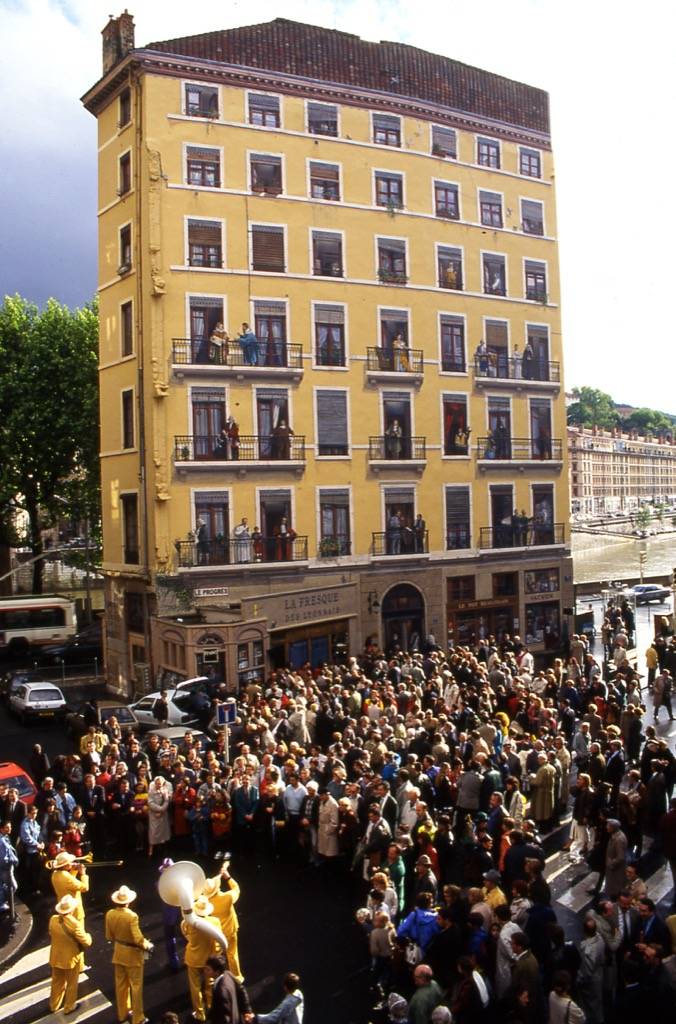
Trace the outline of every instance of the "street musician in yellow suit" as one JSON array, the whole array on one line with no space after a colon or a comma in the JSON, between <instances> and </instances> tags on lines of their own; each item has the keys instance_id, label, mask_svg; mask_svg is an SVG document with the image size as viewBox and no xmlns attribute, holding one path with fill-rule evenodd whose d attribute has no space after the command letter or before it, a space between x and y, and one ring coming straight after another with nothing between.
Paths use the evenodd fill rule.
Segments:
<instances>
[{"instance_id":1,"label":"street musician in yellow suit","mask_svg":"<svg viewBox=\"0 0 676 1024\"><path fill-rule=\"evenodd\" d=\"M53 869L51 880L58 901L67 894L73 896L77 902L76 915L83 925L85 917L82 894L89 891L89 879L84 864L75 862L75 856L62 850L52 863Z\"/></svg>"},{"instance_id":2,"label":"street musician in yellow suit","mask_svg":"<svg viewBox=\"0 0 676 1024\"><path fill-rule=\"evenodd\" d=\"M49 933L51 942L49 962L51 969L51 988L49 1006L51 1012L56 1013L63 1007L63 1012L67 1014L73 1012L76 1008L79 975L84 967L84 948L92 945L92 937L85 930L77 914L77 901L71 895L64 895L57 904L49 923Z\"/></svg>"},{"instance_id":3,"label":"street musician in yellow suit","mask_svg":"<svg viewBox=\"0 0 676 1024\"><path fill-rule=\"evenodd\" d=\"M224 865L219 875L206 880L203 893L212 903L214 916L218 918L221 930L228 942L228 946L226 954L230 971L240 983L244 980L242 975L238 953L238 938L239 920L234 906L240 895L240 887L229 874L228 867ZM221 879L225 880L228 887L227 891L221 890Z\"/></svg>"},{"instance_id":4,"label":"street musician in yellow suit","mask_svg":"<svg viewBox=\"0 0 676 1024\"><path fill-rule=\"evenodd\" d=\"M208 959L219 952L220 946L216 939L202 931L195 925L183 920L181 924L181 930L187 941L184 961L187 968L190 994L193 1011L193 1019L197 1021L205 1021L211 1006L212 988L204 970ZM220 928L218 919L212 915L214 907L203 894L194 901L193 912L216 929Z\"/></svg>"},{"instance_id":5,"label":"street musician in yellow suit","mask_svg":"<svg viewBox=\"0 0 676 1024\"><path fill-rule=\"evenodd\" d=\"M135 900L137 894L123 884L111 897L112 902L117 905L106 913L105 924L106 939L114 944L112 963L115 969L115 980L117 1019L120 1024L125 1024L131 1007L132 1024L142 1024L146 1020L143 1005L143 985L144 953L153 949L152 943L145 939L139 927L138 915L130 909L130 904Z\"/></svg>"}]
</instances>

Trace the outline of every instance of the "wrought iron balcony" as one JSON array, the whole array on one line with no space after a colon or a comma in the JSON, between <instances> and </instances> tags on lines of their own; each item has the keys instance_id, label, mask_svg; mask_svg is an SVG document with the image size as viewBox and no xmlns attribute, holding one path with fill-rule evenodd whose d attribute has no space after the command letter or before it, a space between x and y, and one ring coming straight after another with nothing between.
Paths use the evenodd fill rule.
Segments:
<instances>
[{"instance_id":1,"label":"wrought iron balcony","mask_svg":"<svg viewBox=\"0 0 676 1024\"><path fill-rule=\"evenodd\" d=\"M415 374L422 375L424 371L423 351L406 348L398 348L368 347L367 352L367 372L371 373L402 374Z\"/></svg>"},{"instance_id":2,"label":"wrought iron balcony","mask_svg":"<svg viewBox=\"0 0 676 1024\"><path fill-rule=\"evenodd\" d=\"M277 462L305 463L305 436L294 435L289 437L273 435L240 435L236 444L228 443L215 436L199 435L176 436L174 456L176 464L202 463L206 462L227 465L233 469L241 468L243 464Z\"/></svg>"},{"instance_id":3,"label":"wrought iron balcony","mask_svg":"<svg viewBox=\"0 0 676 1024\"><path fill-rule=\"evenodd\" d=\"M331 536L325 536L320 540L317 551L317 558L334 558L351 555L351 541L348 535L339 534Z\"/></svg>"},{"instance_id":4,"label":"wrought iron balcony","mask_svg":"<svg viewBox=\"0 0 676 1024\"><path fill-rule=\"evenodd\" d=\"M256 348L247 357L236 339L220 344L207 338L196 339L174 338L172 348L172 365L214 365L234 368L254 367L302 369L302 345L278 340L268 342L259 341Z\"/></svg>"},{"instance_id":5,"label":"wrought iron balcony","mask_svg":"<svg viewBox=\"0 0 676 1024\"><path fill-rule=\"evenodd\" d=\"M259 535L247 540L240 540L225 538L198 542L194 540L179 541L175 543L179 568L185 568L223 566L228 565L241 566L259 563L278 563L306 561L308 557L307 536L276 536L266 537Z\"/></svg>"},{"instance_id":6,"label":"wrought iron balcony","mask_svg":"<svg viewBox=\"0 0 676 1024\"><path fill-rule=\"evenodd\" d=\"M398 462L415 461L422 462L426 461L426 437L414 437L385 434L381 436L369 436L369 461Z\"/></svg>"},{"instance_id":7,"label":"wrought iron balcony","mask_svg":"<svg viewBox=\"0 0 676 1024\"><path fill-rule=\"evenodd\" d=\"M429 534L427 530L417 534L410 526L404 526L397 528L389 529L384 532L372 532L372 555L376 557L391 556L415 556L429 553Z\"/></svg>"},{"instance_id":8,"label":"wrought iron balcony","mask_svg":"<svg viewBox=\"0 0 676 1024\"><path fill-rule=\"evenodd\" d=\"M549 461L560 462L562 458L562 440L549 438L531 439L513 438L509 436L480 437L477 441L477 458L482 461L507 461L514 462Z\"/></svg>"},{"instance_id":9,"label":"wrought iron balcony","mask_svg":"<svg viewBox=\"0 0 676 1024\"><path fill-rule=\"evenodd\" d=\"M524 359L523 356L511 357L493 351L475 356L474 369L476 378L480 378L491 381L500 380L552 383L558 385L560 381L560 363L537 359Z\"/></svg>"},{"instance_id":10,"label":"wrought iron balcony","mask_svg":"<svg viewBox=\"0 0 676 1024\"><path fill-rule=\"evenodd\" d=\"M553 545L560 545L564 543L565 535L565 524L548 524L534 523L531 519L515 517L513 521L501 524L495 527L482 527L480 531L480 549L516 548Z\"/></svg>"}]
</instances>

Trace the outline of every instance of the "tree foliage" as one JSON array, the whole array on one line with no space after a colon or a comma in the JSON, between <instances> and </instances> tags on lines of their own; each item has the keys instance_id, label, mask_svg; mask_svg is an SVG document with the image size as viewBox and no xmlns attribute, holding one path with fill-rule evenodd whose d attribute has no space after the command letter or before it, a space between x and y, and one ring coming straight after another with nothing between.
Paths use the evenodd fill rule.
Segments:
<instances>
[{"instance_id":1,"label":"tree foliage","mask_svg":"<svg viewBox=\"0 0 676 1024\"><path fill-rule=\"evenodd\" d=\"M669 433L674 431L674 425L668 416L660 412L647 408L639 408L633 410L629 416L622 420L622 429L626 431L634 429L643 434L651 433L654 435L661 433Z\"/></svg>"},{"instance_id":2,"label":"tree foliage","mask_svg":"<svg viewBox=\"0 0 676 1024\"><path fill-rule=\"evenodd\" d=\"M4 525L10 524L15 508L24 509L28 516L29 542L34 556L42 553L42 530L54 523L58 517L88 518L94 523L100 522L99 431L97 364L98 318L96 304L72 311L52 298L42 311L19 296L6 297L0 311L0 516ZM34 563L33 592L41 592L42 559Z\"/></svg>"},{"instance_id":3,"label":"tree foliage","mask_svg":"<svg viewBox=\"0 0 676 1024\"><path fill-rule=\"evenodd\" d=\"M581 426L590 428L595 426L604 429L611 429L617 425L619 418L612 397L598 389L585 386L573 389L573 403L568 407L567 416L569 425Z\"/></svg>"}]
</instances>

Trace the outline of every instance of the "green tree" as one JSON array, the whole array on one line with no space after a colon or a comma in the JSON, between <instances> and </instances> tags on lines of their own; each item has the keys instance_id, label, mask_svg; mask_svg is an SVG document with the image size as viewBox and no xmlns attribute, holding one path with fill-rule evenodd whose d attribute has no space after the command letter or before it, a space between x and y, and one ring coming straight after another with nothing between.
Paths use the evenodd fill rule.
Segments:
<instances>
[{"instance_id":1,"label":"green tree","mask_svg":"<svg viewBox=\"0 0 676 1024\"><path fill-rule=\"evenodd\" d=\"M575 388L572 393L574 401L568 408L567 415L569 425L589 427L599 427L605 429L611 429L617 425L618 417L612 397L598 389L584 386L580 388Z\"/></svg>"},{"instance_id":2,"label":"green tree","mask_svg":"<svg viewBox=\"0 0 676 1024\"><path fill-rule=\"evenodd\" d=\"M99 433L97 365L98 317L96 304L72 311L51 299L42 311L19 295L6 298L0 309L0 494L7 502L0 509L0 539L15 509L24 509L28 518L28 541L34 557L42 554L42 531L62 516L87 517L93 524L100 521ZM43 559L33 562L33 592L42 591Z\"/></svg>"},{"instance_id":3,"label":"green tree","mask_svg":"<svg viewBox=\"0 0 676 1024\"><path fill-rule=\"evenodd\" d=\"M643 434L651 433L656 435L661 432L670 432L674 430L674 425L671 421L668 416L658 411L647 408L640 408L632 411L630 415L622 421L622 426L624 430L634 429Z\"/></svg>"}]
</instances>

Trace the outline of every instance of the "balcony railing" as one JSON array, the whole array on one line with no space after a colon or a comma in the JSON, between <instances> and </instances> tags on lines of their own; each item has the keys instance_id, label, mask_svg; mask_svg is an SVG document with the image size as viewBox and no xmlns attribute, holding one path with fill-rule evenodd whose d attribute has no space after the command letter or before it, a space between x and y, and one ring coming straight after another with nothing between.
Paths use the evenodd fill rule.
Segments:
<instances>
[{"instance_id":1,"label":"balcony railing","mask_svg":"<svg viewBox=\"0 0 676 1024\"><path fill-rule=\"evenodd\" d=\"M407 373L422 374L424 370L423 351L406 348L392 348L370 347L367 350L367 371L372 372Z\"/></svg>"},{"instance_id":2,"label":"balcony railing","mask_svg":"<svg viewBox=\"0 0 676 1024\"><path fill-rule=\"evenodd\" d=\"M174 338L173 343L172 360L174 365L216 365L232 367L256 367L302 369L302 345L277 340L269 342L261 341L246 355L236 339L220 345L207 339L188 339Z\"/></svg>"},{"instance_id":3,"label":"balcony railing","mask_svg":"<svg viewBox=\"0 0 676 1024\"><path fill-rule=\"evenodd\" d=\"M218 437L194 435L175 436L175 462L226 461L235 463L276 461L289 462L305 462L305 436L295 435L290 437L278 436L273 435L253 436L241 435L235 445L222 442Z\"/></svg>"},{"instance_id":4,"label":"balcony railing","mask_svg":"<svg viewBox=\"0 0 676 1024\"><path fill-rule=\"evenodd\" d=\"M521 356L509 357L505 354L492 352L475 356L475 373L477 377L496 379L523 380L560 383L560 363L537 359L525 359Z\"/></svg>"},{"instance_id":5,"label":"balcony railing","mask_svg":"<svg viewBox=\"0 0 676 1024\"><path fill-rule=\"evenodd\" d=\"M538 546L560 544L564 543L565 528L563 524L538 524L525 517L517 517L514 522L505 523L495 527L482 527L480 531L480 549L489 549Z\"/></svg>"},{"instance_id":6,"label":"balcony railing","mask_svg":"<svg viewBox=\"0 0 676 1024\"><path fill-rule=\"evenodd\" d=\"M421 461L426 459L426 437L391 436L387 435L369 437L369 460L376 461L399 461L416 460Z\"/></svg>"},{"instance_id":7,"label":"balcony railing","mask_svg":"<svg viewBox=\"0 0 676 1024\"><path fill-rule=\"evenodd\" d=\"M224 539L201 541L179 541L175 544L180 568L204 567L230 565L245 565L254 563L272 563L306 561L308 556L307 536L278 536L266 537L259 535L248 540Z\"/></svg>"},{"instance_id":8,"label":"balcony railing","mask_svg":"<svg viewBox=\"0 0 676 1024\"><path fill-rule=\"evenodd\" d=\"M344 556L349 556L351 553L351 539L346 535L339 535L326 536L321 539L318 546L317 555L318 558L334 558Z\"/></svg>"},{"instance_id":9,"label":"balcony railing","mask_svg":"<svg viewBox=\"0 0 676 1024\"><path fill-rule=\"evenodd\" d=\"M545 438L539 439L527 439L498 436L489 437L479 437L477 443L477 457L482 460L513 461L560 461L562 457L562 441L558 439Z\"/></svg>"},{"instance_id":10,"label":"balcony railing","mask_svg":"<svg viewBox=\"0 0 676 1024\"><path fill-rule=\"evenodd\" d=\"M377 556L387 556L406 555L427 554L429 550L429 538L427 530L417 533L409 526L403 526L390 529L384 532L372 532L372 555Z\"/></svg>"}]
</instances>

